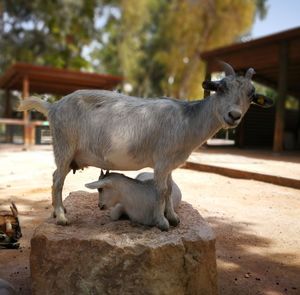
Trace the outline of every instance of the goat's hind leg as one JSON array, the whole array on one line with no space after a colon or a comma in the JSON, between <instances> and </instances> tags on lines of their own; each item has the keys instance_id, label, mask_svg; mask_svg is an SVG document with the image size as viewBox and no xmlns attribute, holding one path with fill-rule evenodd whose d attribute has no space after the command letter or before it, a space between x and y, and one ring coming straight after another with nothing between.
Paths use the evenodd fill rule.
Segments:
<instances>
[{"instance_id":1,"label":"goat's hind leg","mask_svg":"<svg viewBox=\"0 0 300 295\"><path fill-rule=\"evenodd\" d=\"M71 169L65 169L57 168L53 174L52 198L52 202L54 209L53 216L56 217L56 223L60 225L67 225L68 221L65 215L65 211L66 211L63 205L62 198L62 191L64 183L65 178L68 173Z\"/></svg>"},{"instance_id":2,"label":"goat's hind leg","mask_svg":"<svg viewBox=\"0 0 300 295\"><path fill-rule=\"evenodd\" d=\"M74 160L75 148L74 142L69 142L67 136L62 131L61 126L57 125L58 126L52 126L53 150L57 169L53 173L52 198L52 204L54 208L53 216L56 217L56 223L60 225L67 225L68 221L65 215L66 211L63 205L62 198L62 192L65 179L70 170L76 168L78 165L71 162Z\"/></svg>"}]
</instances>

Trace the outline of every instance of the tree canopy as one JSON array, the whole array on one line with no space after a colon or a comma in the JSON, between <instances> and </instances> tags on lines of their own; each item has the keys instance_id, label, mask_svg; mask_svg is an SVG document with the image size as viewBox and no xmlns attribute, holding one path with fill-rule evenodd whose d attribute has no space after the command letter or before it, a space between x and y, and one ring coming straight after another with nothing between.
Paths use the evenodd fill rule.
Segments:
<instances>
[{"instance_id":1,"label":"tree canopy","mask_svg":"<svg viewBox=\"0 0 300 295\"><path fill-rule=\"evenodd\" d=\"M16 61L21 61L66 68L87 69L121 75L133 86L132 94L143 96L153 96L164 95L191 99L202 96L201 83L203 79L204 67L199 58L201 52L229 44L239 39L250 31L255 15L264 16L266 12L266 0L184 0L138 0L55 0L51 1L33 0L29 1L19 0L12 2L8 0L1 0L0 5L0 50L1 54L0 65L0 71L4 71L8 66Z\"/></svg>"},{"instance_id":2,"label":"tree canopy","mask_svg":"<svg viewBox=\"0 0 300 295\"><path fill-rule=\"evenodd\" d=\"M94 23L98 13L99 3L95 0L56 0L52 1L34 0L29 1L25 0L2 0L0 3L0 50L1 54L0 65L0 70L3 72L8 66L17 61L28 62L43 65L50 65L61 68L72 68L76 69L89 67L89 63L82 54L83 48L97 38L97 30Z\"/></svg>"},{"instance_id":3,"label":"tree canopy","mask_svg":"<svg viewBox=\"0 0 300 295\"><path fill-rule=\"evenodd\" d=\"M109 72L124 75L129 83L133 85L134 93L140 95L165 95L192 99L202 95L201 83L203 79L204 67L199 58L201 52L229 44L236 41L249 32L256 14L263 18L266 12L265 0L256 1L248 0L243 1L235 0L216 0L212 1L196 0L181 1L145 0L136 1L132 0L124 0L116 2L108 1L111 8L111 13L102 29L101 48L95 51L93 56L102 60L102 68Z\"/></svg>"}]
</instances>

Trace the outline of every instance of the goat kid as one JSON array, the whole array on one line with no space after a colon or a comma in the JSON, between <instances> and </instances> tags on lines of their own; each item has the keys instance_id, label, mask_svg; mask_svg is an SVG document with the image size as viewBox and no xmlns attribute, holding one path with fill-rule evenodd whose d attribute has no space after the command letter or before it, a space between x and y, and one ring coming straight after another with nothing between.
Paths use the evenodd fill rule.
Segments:
<instances>
[{"instance_id":1,"label":"goat kid","mask_svg":"<svg viewBox=\"0 0 300 295\"><path fill-rule=\"evenodd\" d=\"M159 204L159 195L153 179L153 173L144 172L139 174L135 180L119 173L111 173L101 174L100 179L94 182L86 184L85 186L91 189L101 189L99 196L99 203L103 209L103 207L109 208L113 207L110 212L110 216L112 220L118 220L125 213L131 221L150 226L157 226L161 220L156 214ZM171 196L175 210L177 209L181 200L181 193L179 187L172 180L172 191Z\"/></svg>"},{"instance_id":2,"label":"goat kid","mask_svg":"<svg viewBox=\"0 0 300 295\"><path fill-rule=\"evenodd\" d=\"M173 181L172 180L172 184L171 197L173 201L173 205L176 207L180 202L182 197L181 192L177 184ZM153 181L154 179L154 174L151 172L140 172L135 178L136 180L143 181ZM98 205L99 209L102 210L106 209L106 205L103 200L102 195L103 190L101 187L97 188L99 196L99 200ZM108 170L104 173L102 169L99 177L98 180L102 180L103 179L110 173ZM174 205L177 204L176 206Z\"/></svg>"},{"instance_id":3,"label":"goat kid","mask_svg":"<svg viewBox=\"0 0 300 295\"><path fill-rule=\"evenodd\" d=\"M88 166L92 166L107 170L137 170L147 167L154 167L154 182L159 194L159 204L156 214L159 220L159 227L164 230L169 229L169 223L176 226L180 221L173 209L171 194L171 174L173 170L184 163L194 149L201 145L222 128L234 128L239 124L251 103L264 107L272 106L272 101L267 97L256 94L251 81L254 70L250 68L244 76L237 76L231 66L224 63L226 77L219 81L204 81L203 86L206 90L215 91L213 95L203 100L191 102L165 98L159 99L143 99L105 90L79 90L72 93L52 104L37 98L31 98L22 100L18 110L23 111L35 108L48 117L52 134L54 155L57 168L53 175L52 198L57 224L65 225L68 223L62 201L62 191L65 178L70 170L82 169Z\"/></svg>"},{"instance_id":4,"label":"goat kid","mask_svg":"<svg viewBox=\"0 0 300 295\"><path fill-rule=\"evenodd\" d=\"M16 243L22 236L21 228L18 216L18 211L16 206L14 202L12 202L10 206L11 212L11 214L7 212L1 212L0 215L0 233L2 238L1 239L1 245Z\"/></svg>"}]
</instances>

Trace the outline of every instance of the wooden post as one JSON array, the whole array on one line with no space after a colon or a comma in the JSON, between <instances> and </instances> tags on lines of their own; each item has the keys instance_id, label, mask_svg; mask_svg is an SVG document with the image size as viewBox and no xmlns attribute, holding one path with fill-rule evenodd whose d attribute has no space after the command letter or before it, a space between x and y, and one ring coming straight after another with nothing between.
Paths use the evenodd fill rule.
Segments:
<instances>
[{"instance_id":1,"label":"wooden post","mask_svg":"<svg viewBox=\"0 0 300 295\"><path fill-rule=\"evenodd\" d=\"M5 108L4 117L7 118L12 118L12 111L10 98L10 94L9 90L6 90L5 93ZM5 124L5 142L8 143L12 143L13 139L13 126L9 125L10 124Z\"/></svg>"},{"instance_id":2,"label":"wooden post","mask_svg":"<svg viewBox=\"0 0 300 295\"><path fill-rule=\"evenodd\" d=\"M278 88L278 99L276 104L275 125L274 132L273 151L279 153L277 152L282 152L283 148L284 124L285 106L285 102L287 93L287 89L288 59L288 44L285 40L280 44L279 55L279 65Z\"/></svg>"},{"instance_id":3,"label":"wooden post","mask_svg":"<svg viewBox=\"0 0 300 295\"><path fill-rule=\"evenodd\" d=\"M25 111L24 114L23 121L24 119L24 143L25 147L27 147L33 144L33 135L34 133L33 128L34 128L30 122L30 115L29 111ZM22 83L22 98L25 99L29 97L29 80L28 76L24 76Z\"/></svg>"},{"instance_id":4,"label":"wooden post","mask_svg":"<svg viewBox=\"0 0 300 295\"><path fill-rule=\"evenodd\" d=\"M203 81L210 81L211 79L211 72L210 61L207 61L206 63L205 76L205 80ZM204 98L209 97L210 95L210 91L208 90L204 90ZM203 146L207 146L207 141L203 143Z\"/></svg>"},{"instance_id":5,"label":"wooden post","mask_svg":"<svg viewBox=\"0 0 300 295\"><path fill-rule=\"evenodd\" d=\"M206 64L205 75L205 81L210 81L211 79L211 70L210 63L208 60ZM204 90L204 98L210 96L210 91L208 90Z\"/></svg>"}]
</instances>

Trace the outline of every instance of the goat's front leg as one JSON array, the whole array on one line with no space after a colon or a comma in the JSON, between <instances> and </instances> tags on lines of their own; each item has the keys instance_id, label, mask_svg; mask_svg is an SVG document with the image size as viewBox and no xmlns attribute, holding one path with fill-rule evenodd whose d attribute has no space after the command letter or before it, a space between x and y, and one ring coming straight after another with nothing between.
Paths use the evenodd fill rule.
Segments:
<instances>
[{"instance_id":1,"label":"goat's front leg","mask_svg":"<svg viewBox=\"0 0 300 295\"><path fill-rule=\"evenodd\" d=\"M117 204L112 208L110 212L110 216L111 220L115 221L120 219L120 218L125 212L124 208L122 204L119 203Z\"/></svg>"},{"instance_id":2,"label":"goat's front leg","mask_svg":"<svg viewBox=\"0 0 300 295\"><path fill-rule=\"evenodd\" d=\"M62 191L64 183L65 178L69 171L70 171L68 168L64 169L59 169L59 168L54 171L53 176L52 197L52 204L54 208L53 216L56 217L56 223L60 225L67 225L68 221L65 215L66 210L65 209L62 202Z\"/></svg>"},{"instance_id":3,"label":"goat's front leg","mask_svg":"<svg viewBox=\"0 0 300 295\"><path fill-rule=\"evenodd\" d=\"M171 172L168 176L167 181L168 190L166 196L165 195L166 201L165 210L165 214L169 222L172 226L177 226L180 222L180 220L178 216L175 212L174 209L172 195L171 197L172 191L172 177Z\"/></svg>"},{"instance_id":4,"label":"goat's front leg","mask_svg":"<svg viewBox=\"0 0 300 295\"><path fill-rule=\"evenodd\" d=\"M164 214L165 210L165 206L166 194L168 194L167 175L158 170L154 170L154 181L156 188L158 192L158 207L156 208L156 212L154 212L154 215L157 223L157 227L166 232L169 228L169 223L167 219L165 218Z\"/></svg>"}]
</instances>

